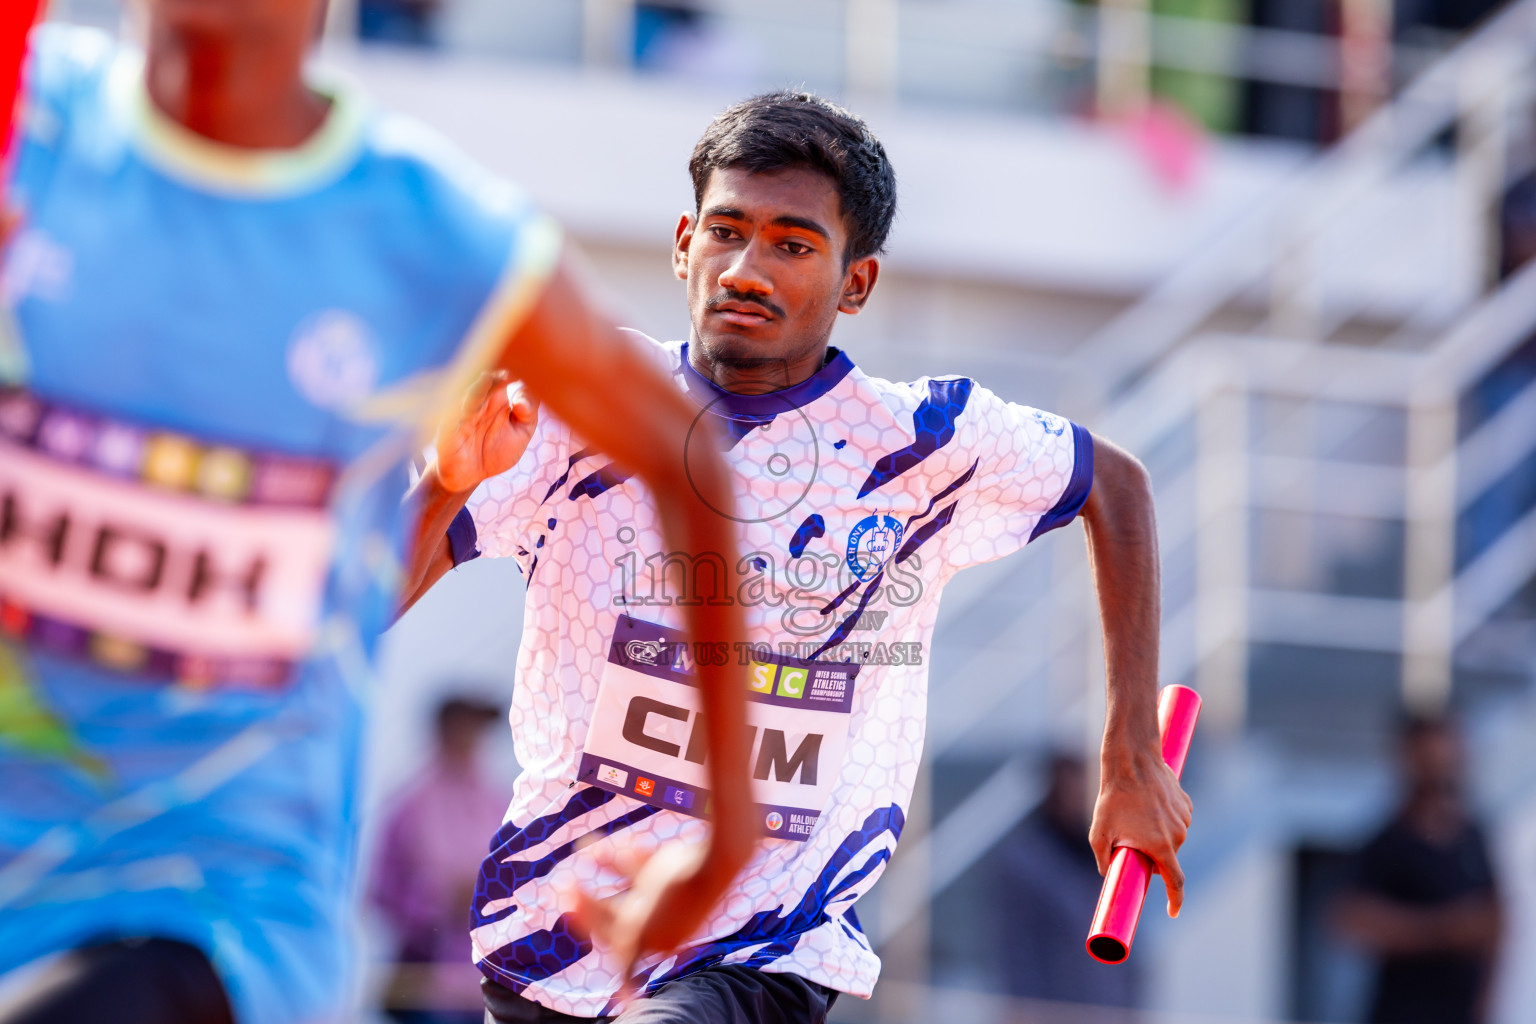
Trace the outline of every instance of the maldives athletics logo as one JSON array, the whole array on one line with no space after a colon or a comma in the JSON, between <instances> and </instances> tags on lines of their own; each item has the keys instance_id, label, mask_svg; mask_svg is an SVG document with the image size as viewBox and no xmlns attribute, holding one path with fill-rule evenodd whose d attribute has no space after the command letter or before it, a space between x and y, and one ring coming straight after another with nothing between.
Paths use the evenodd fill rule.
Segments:
<instances>
[{"instance_id":1,"label":"maldives athletics logo","mask_svg":"<svg viewBox=\"0 0 1536 1024\"><path fill-rule=\"evenodd\" d=\"M903 526L890 515L874 514L860 521L849 534L846 552L846 564L857 580L863 581L871 578L882 569L889 559L896 551L903 535Z\"/></svg>"}]
</instances>

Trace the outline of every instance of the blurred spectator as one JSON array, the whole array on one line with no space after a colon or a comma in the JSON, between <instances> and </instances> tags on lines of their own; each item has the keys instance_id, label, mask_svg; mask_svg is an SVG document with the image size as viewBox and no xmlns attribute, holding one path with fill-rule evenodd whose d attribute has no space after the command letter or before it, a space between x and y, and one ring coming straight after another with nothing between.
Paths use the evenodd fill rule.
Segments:
<instances>
[{"instance_id":1,"label":"blurred spectator","mask_svg":"<svg viewBox=\"0 0 1536 1024\"><path fill-rule=\"evenodd\" d=\"M1481 831L1471 817L1464 798L1464 749L1458 729L1445 719L1411 719L1404 727L1399 745L1407 797L1398 814L1360 853L1354 890L1341 902L1339 920L1344 932L1380 959L1369 1020L1373 1024L1475 1024L1484 1020L1490 980L1500 938L1500 912L1497 888Z\"/></svg>"},{"instance_id":2,"label":"blurred spectator","mask_svg":"<svg viewBox=\"0 0 1536 1024\"><path fill-rule=\"evenodd\" d=\"M1501 5L1502 0L1394 0L1394 26L1398 36L1412 38L1426 30L1461 33L1474 28Z\"/></svg>"},{"instance_id":3,"label":"blurred spectator","mask_svg":"<svg viewBox=\"0 0 1536 1024\"><path fill-rule=\"evenodd\" d=\"M1151 70L1152 89L1155 94L1179 109L1194 122L1213 132L1231 132L1238 127L1242 111L1241 80L1223 75L1185 69L1154 66ZM1248 13L1246 0L1151 0L1154 15L1207 22L1219 25L1235 25L1245 19ZM1212 34L1208 54L1230 60L1238 58L1237 43L1233 37Z\"/></svg>"},{"instance_id":4,"label":"blurred spectator","mask_svg":"<svg viewBox=\"0 0 1536 1024\"><path fill-rule=\"evenodd\" d=\"M700 11L691 5L675 3L643 3L637 3L635 11L634 54L635 65L643 69L663 69L675 59L674 51L689 44L703 34L703 19Z\"/></svg>"},{"instance_id":5,"label":"blurred spectator","mask_svg":"<svg viewBox=\"0 0 1536 1024\"><path fill-rule=\"evenodd\" d=\"M1500 202L1500 279L1509 277L1536 254L1536 169L1519 176L1505 192Z\"/></svg>"},{"instance_id":6,"label":"blurred spectator","mask_svg":"<svg viewBox=\"0 0 1536 1024\"><path fill-rule=\"evenodd\" d=\"M696 2L639 2L635 8L633 60L637 69L740 90L750 89L761 85L760 56L752 38L729 30L716 18L708 17Z\"/></svg>"},{"instance_id":7,"label":"blurred spectator","mask_svg":"<svg viewBox=\"0 0 1536 1024\"><path fill-rule=\"evenodd\" d=\"M502 717L496 707L456 696L441 703L437 715L437 747L431 764L395 797L381 834L373 870L370 898L393 926L399 942L398 964L385 998L385 1008L393 1019L408 1024L479 1024L483 1016L478 973L472 964L467 918L478 867L485 854L485 836L494 831L510 801L510 790L486 778L478 763L479 744L486 726Z\"/></svg>"},{"instance_id":8,"label":"blurred spectator","mask_svg":"<svg viewBox=\"0 0 1536 1024\"><path fill-rule=\"evenodd\" d=\"M1337 129L1335 110L1338 93L1304 85L1283 82L1252 80L1243 85L1241 128L1249 133L1317 144L1331 139ZM1248 21L1252 27L1324 37L1334 34L1337 22L1336 5L1326 0L1252 0L1247 9Z\"/></svg>"},{"instance_id":9,"label":"blurred spectator","mask_svg":"<svg viewBox=\"0 0 1536 1024\"><path fill-rule=\"evenodd\" d=\"M358 35L363 40L422 46L436 46L436 24L441 4L439 0L358 0Z\"/></svg>"},{"instance_id":10,"label":"blurred spectator","mask_svg":"<svg viewBox=\"0 0 1536 1024\"><path fill-rule=\"evenodd\" d=\"M1083 947L1102 882L1089 841L1089 803L1086 768L1080 757L1057 753L1049 763L1048 791L1039 805L995 846L990 859L994 876L996 941L993 946L1003 958L998 972L1009 994L1019 998L1122 1007L1134 1006L1139 999L1139 973L1134 960L1113 967L1092 960Z\"/></svg>"}]
</instances>

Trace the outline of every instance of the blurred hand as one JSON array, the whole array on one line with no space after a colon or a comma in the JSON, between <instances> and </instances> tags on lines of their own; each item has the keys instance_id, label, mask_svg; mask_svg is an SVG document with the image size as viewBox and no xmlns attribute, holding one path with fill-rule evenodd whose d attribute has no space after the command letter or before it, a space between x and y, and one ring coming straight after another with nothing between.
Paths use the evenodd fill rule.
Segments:
<instances>
[{"instance_id":1,"label":"blurred hand","mask_svg":"<svg viewBox=\"0 0 1536 1024\"><path fill-rule=\"evenodd\" d=\"M1493 954L1498 948L1502 922L1499 906L1496 899L1481 893L1454 901L1438 914L1437 931L1446 948L1456 952L1476 954Z\"/></svg>"},{"instance_id":2,"label":"blurred hand","mask_svg":"<svg viewBox=\"0 0 1536 1024\"><path fill-rule=\"evenodd\" d=\"M470 492L485 479L502 473L514 466L528 446L537 423L538 402L519 383L511 381L505 370L481 374L467 392L457 419L445 419L434 438L438 481L448 492Z\"/></svg>"},{"instance_id":3,"label":"blurred hand","mask_svg":"<svg viewBox=\"0 0 1536 1024\"><path fill-rule=\"evenodd\" d=\"M1159 754L1122 758L1107 750L1089 836L1101 875L1107 872L1116 847L1126 846L1146 854L1164 881L1168 897L1168 916L1177 917L1183 904L1184 876L1176 858L1192 820L1192 802Z\"/></svg>"},{"instance_id":4,"label":"blurred hand","mask_svg":"<svg viewBox=\"0 0 1536 1024\"><path fill-rule=\"evenodd\" d=\"M0 251L8 246L21 227L22 217L18 211L8 207L0 206Z\"/></svg>"},{"instance_id":5,"label":"blurred hand","mask_svg":"<svg viewBox=\"0 0 1536 1024\"><path fill-rule=\"evenodd\" d=\"M1474 894L1446 904L1427 906L1403 903L1366 892L1354 891L1343 894L1336 907L1335 922L1343 934L1374 954L1382 956L1414 956L1451 954L1491 955L1497 953L1502 927L1502 918L1497 899L1487 893Z\"/></svg>"},{"instance_id":6,"label":"blurred hand","mask_svg":"<svg viewBox=\"0 0 1536 1024\"><path fill-rule=\"evenodd\" d=\"M675 841L663 845L648 856L607 844L597 856L597 863L631 881L622 893L600 900L583 887L575 889L576 923L598 945L619 958L624 983L618 996L621 1005L638 994L633 969L642 956L671 953L701 927L739 871L728 864L713 863L707 845Z\"/></svg>"}]
</instances>

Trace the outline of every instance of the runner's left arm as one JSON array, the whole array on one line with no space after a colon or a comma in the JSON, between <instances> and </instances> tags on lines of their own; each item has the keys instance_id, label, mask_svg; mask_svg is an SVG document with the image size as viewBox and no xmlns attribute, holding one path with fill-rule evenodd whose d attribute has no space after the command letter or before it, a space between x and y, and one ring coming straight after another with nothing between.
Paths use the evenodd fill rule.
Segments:
<instances>
[{"instance_id":1,"label":"runner's left arm","mask_svg":"<svg viewBox=\"0 0 1536 1024\"><path fill-rule=\"evenodd\" d=\"M958 427L961 461L974 454L971 499L946 532L945 559L955 569L1001 557L1080 516L1084 520L1093 576L1099 602L1106 658L1107 720L1101 748L1101 783L1090 836L1101 872L1106 870L1115 846L1127 845L1149 855L1165 878L1171 914L1182 904L1183 877L1176 855L1190 821L1191 804L1162 759L1156 717L1160 618L1160 567L1150 479L1141 464L1124 450L1053 414L1007 402L983 388L950 384L950 406L965 403Z\"/></svg>"},{"instance_id":2,"label":"runner's left arm","mask_svg":"<svg viewBox=\"0 0 1536 1024\"><path fill-rule=\"evenodd\" d=\"M1161 756L1157 716L1160 603L1160 568L1151 484L1145 468L1129 453L1102 438L1093 437L1093 483L1082 509L1092 570L1100 607L1106 664L1106 722L1101 751L1101 782L1089 835L1101 873L1107 870L1115 846L1129 846L1149 856L1165 881L1170 916L1177 916L1183 901L1184 876L1176 857L1191 821L1192 804Z\"/></svg>"}]
</instances>

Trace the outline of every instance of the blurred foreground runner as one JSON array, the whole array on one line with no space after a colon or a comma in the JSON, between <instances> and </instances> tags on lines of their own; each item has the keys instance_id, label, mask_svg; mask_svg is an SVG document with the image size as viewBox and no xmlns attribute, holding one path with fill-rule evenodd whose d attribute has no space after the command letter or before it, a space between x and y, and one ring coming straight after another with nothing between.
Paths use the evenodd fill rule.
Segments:
<instances>
[{"instance_id":1,"label":"blurred foreground runner","mask_svg":"<svg viewBox=\"0 0 1536 1024\"><path fill-rule=\"evenodd\" d=\"M697 207L677 223L673 266L687 284L692 330L688 343L646 343L700 412L688 462L719 433L742 488L735 511L747 554L691 556L666 542L658 516L676 496L629 478L590 446L585 431L556 417L510 422L501 390L437 440L438 460L421 479L421 501L436 522L458 513L446 536L418 547L416 594L475 552L517 558L530 587L511 720L523 775L484 865L470 920L490 1020L557 1023L618 1013L622 966L572 936L570 918L588 899L571 891L627 846L642 849L700 832L710 803L689 676L709 656L748 665L758 826L769 837L722 906L677 954L642 961L645 993L618 1015L627 1024L820 1024L838 992L870 996L880 967L853 909L887 864L902 830L919 764L927 707L927 654L942 588L957 570L1012 554L1043 533L1084 517L1105 635L1108 713L1092 842L1101 872L1118 844L1147 852L1167 882L1170 914L1181 906L1184 880L1175 856L1190 822L1191 804L1161 758L1156 713L1160 594L1154 512L1147 473L1129 454L1058 416L1006 402L967 377L895 383L868 376L828 341L839 313L857 314L872 294L896 204L895 177L882 145L858 117L810 94L782 93L751 99L719 115L698 143L690 164ZM698 652L678 643L683 617L722 577L747 615L750 634L724 651Z\"/></svg>"},{"instance_id":2,"label":"blurred foreground runner","mask_svg":"<svg viewBox=\"0 0 1536 1024\"><path fill-rule=\"evenodd\" d=\"M373 111L346 87L306 81L300 69L320 22L324 0L146 0L148 54L117 47L102 35L50 25L35 31L9 198L22 223L9 245L4 284L20 333L6 344L0 402L0 974L60 952L6 1022L291 1024L349 1019L348 945L358 750L374 640L395 609L410 522L405 461L436 414L487 367L513 373L627 470L673 498L664 511L669 544L683 551L732 550L730 525L707 508L732 500L721 460L711 451L682 464L693 408L636 347L596 314L559 260L559 232L514 191L477 170L417 125ZM659 858L597 924L616 960L676 944L702 919L749 853L740 669L709 665L701 670L722 813L705 845ZM737 609L709 602L690 610L686 628L705 640L740 636Z\"/></svg>"}]
</instances>

